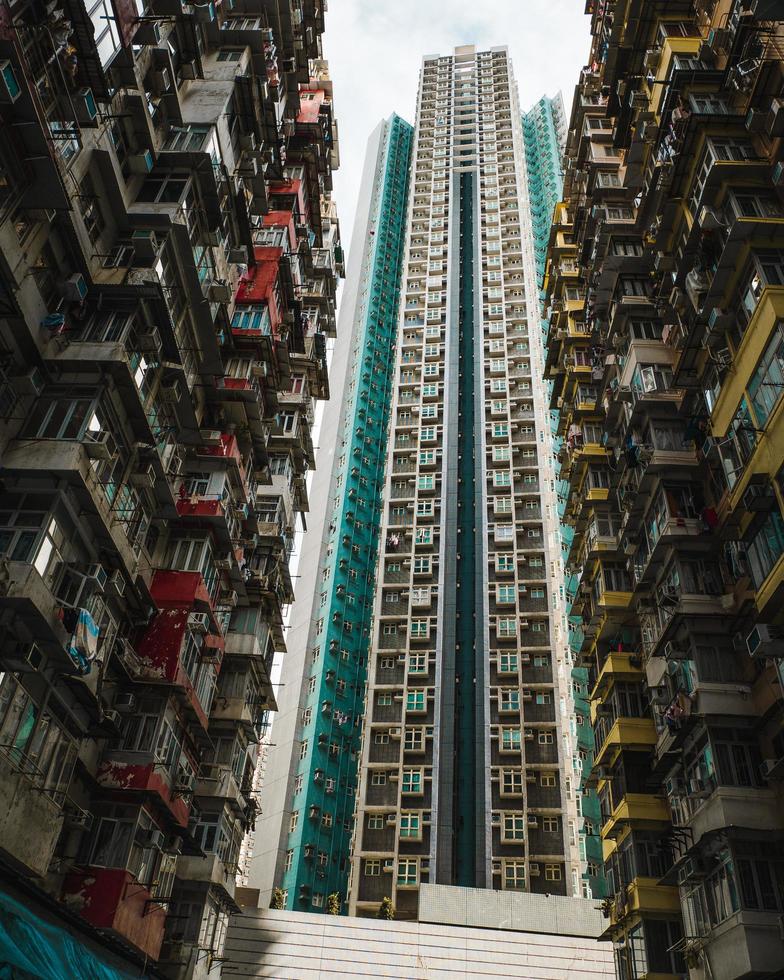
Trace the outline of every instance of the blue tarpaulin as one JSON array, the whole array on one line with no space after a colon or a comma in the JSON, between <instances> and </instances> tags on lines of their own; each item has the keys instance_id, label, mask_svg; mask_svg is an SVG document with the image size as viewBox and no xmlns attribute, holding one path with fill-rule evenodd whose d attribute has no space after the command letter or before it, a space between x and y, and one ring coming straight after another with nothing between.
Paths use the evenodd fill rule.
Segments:
<instances>
[{"instance_id":1,"label":"blue tarpaulin","mask_svg":"<svg viewBox=\"0 0 784 980\"><path fill-rule=\"evenodd\" d=\"M138 980L147 976L144 972L128 973L109 966L65 929L56 926L36 915L23 904L0 890L0 980Z\"/></svg>"}]
</instances>

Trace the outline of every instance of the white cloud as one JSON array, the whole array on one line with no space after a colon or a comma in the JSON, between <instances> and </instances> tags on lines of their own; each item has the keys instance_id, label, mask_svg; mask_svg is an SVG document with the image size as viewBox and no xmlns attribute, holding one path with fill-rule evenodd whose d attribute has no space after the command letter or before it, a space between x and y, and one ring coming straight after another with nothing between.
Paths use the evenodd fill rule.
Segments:
<instances>
[{"instance_id":1,"label":"white cloud","mask_svg":"<svg viewBox=\"0 0 784 980\"><path fill-rule=\"evenodd\" d=\"M457 44L475 44L479 49L506 44L510 50L523 110L543 95L552 95L561 89L568 113L579 70L587 60L590 45L589 22L574 0L491 0L482 4L471 0L329 0L323 53L329 59L339 131L341 164L334 181L343 241L347 247L350 239L367 138L377 122L395 112L414 123L419 68L424 54L449 54Z\"/></svg>"}]
</instances>

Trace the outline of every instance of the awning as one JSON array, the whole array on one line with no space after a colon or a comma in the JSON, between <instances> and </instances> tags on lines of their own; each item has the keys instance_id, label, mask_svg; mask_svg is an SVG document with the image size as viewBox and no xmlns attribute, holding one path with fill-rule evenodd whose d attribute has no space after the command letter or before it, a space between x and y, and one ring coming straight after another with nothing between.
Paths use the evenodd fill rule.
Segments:
<instances>
[{"instance_id":1,"label":"awning","mask_svg":"<svg viewBox=\"0 0 784 980\"><path fill-rule=\"evenodd\" d=\"M146 974L121 972L101 960L87 947L67 931L44 920L6 893L0 891L0 980L76 980L137 980Z\"/></svg>"}]
</instances>

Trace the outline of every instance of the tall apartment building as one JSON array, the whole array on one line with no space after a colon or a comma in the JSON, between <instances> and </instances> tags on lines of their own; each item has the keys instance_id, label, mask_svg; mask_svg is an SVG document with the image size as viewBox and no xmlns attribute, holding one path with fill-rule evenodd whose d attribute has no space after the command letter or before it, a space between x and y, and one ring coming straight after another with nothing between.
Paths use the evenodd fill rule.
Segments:
<instances>
[{"instance_id":1,"label":"tall apartment building","mask_svg":"<svg viewBox=\"0 0 784 980\"><path fill-rule=\"evenodd\" d=\"M570 690L564 607L560 597L558 526L536 277L520 110L507 49L482 51L462 46L450 56L425 58L420 77L390 432L352 870L351 910L372 916L388 895L402 918L415 917L419 884L431 882L565 894L579 891L573 780L564 774L564 760L572 756L568 720Z\"/></svg>"},{"instance_id":2,"label":"tall apartment building","mask_svg":"<svg viewBox=\"0 0 784 980\"><path fill-rule=\"evenodd\" d=\"M553 217L563 189L562 172L568 122L565 115L562 96L560 92L553 98L542 97L522 118L537 277L542 313L543 337L547 336L549 321L544 314L546 257L551 235ZM581 889L584 896L603 897L605 889L602 873L603 858L601 840L597 832L600 819L600 808L597 794L589 779L593 762L594 742L588 699L588 669L576 662L582 640L579 616L569 616L568 633L572 664L571 683L573 710L571 717L573 751L571 765L578 788L578 843L583 868ZM562 556L564 563L571 549L575 528L563 521L568 497L568 483L560 478L556 485ZM571 604L579 579L574 573L564 576L562 588L565 604ZM564 438L559 434L558 412L550 412L550 425L555 451L561 452ZM548 400L550 396L551 380L548 384Z\"/></svg>"},{"instance_id":3,"label":"tall apartment building","mask_svg":"<svg viewBox=\"0 0 784 980\"><path fill-rule=\"evenodd\" d=\"M265 775L264 809L257 829L249 885L260 889L262 905L267 905L274 886L283 889L285 907L302 910L324 910L328 895L336 892L346 900L366 674L381 519L385 452L390 413L409 170L413 129L395 114L376 128L369 140L340 315L340 325L330 367L331 399L321 420L319 465L311 489L312 507L298 565L299 579L282 668L278 710Z\"/></svg>"},{"instance_id":4,"label":"tall apartment building","mask_svg":"<svg viewBox=\"0 0 784 980\"><path fill-rule=\"evenodd\" d=\"M591 56L578 85L569 128L563 201L558 207L548 257L549 346L547 367L564 442L560 476L569 483L567 518L575 529L568 564L582 578L570 611L581 618L580 657L588 671L596 750L592 778L601 799L601 836L608 889L605 939L613 941L619 979L650 977L732 980L780 976L784 958L780 929L784 912L784 700L782 696L784 561L782 314L784 307L784 4L744 0L680 4L624 1L587 4L592 34Z\"/></svg>"},{"instance_id":5,"label":"tall apartment building","mask_svg":"<svg viewBox=\"0 0 784 980\"><path fill-rule=\"evenodd\" d=\"M330 179L339 154L327 65L321 58L323 6L312 0L238 0L238 4L156 2L150 6L23 1L0 5L0 660L0 963L37 976L217 976L243 835L260 810L252 782L257 746L274 704L268 671L274 651L282 649L282 607L292 599L288 564L297 514L308 508L304 477L314 461L310 434L314 400L327 397L326 337L335 334L335 283L342 261Z\"/></svg>"},{"instance_id":6,"label":"tall apartment building","mask_svg":"<svg viewBox=\"0 0 784 980\"><path fill-rule=\"evenodd\" d=\"M537 277L537 283L542 282L554 208L560 199L562 190L562 157L567 135L567 120L561 92L552 98L544 96L522 116L522 122L529 194L529 200Z\"/></svg>"}]
</instances>

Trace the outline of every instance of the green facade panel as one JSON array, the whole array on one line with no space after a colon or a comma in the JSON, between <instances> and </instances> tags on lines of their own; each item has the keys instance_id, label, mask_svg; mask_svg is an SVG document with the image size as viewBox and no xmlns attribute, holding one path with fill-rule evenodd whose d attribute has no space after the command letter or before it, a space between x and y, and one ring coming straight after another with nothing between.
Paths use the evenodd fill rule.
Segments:
<instances>
[{"instance_id":1,"label":"green facade panel","mask_svg":"<svg viewBox=\"0 0 784 980\"><path fill-rule=\"evenodd\" d=\"M369 230L371 254L366 281L359 287L368 291L362 323L351 355L342 436L345 448L335 462L339 490L329 526L326 560L321 571L321 631L311 652L314 662L305 710L310 719L304 727L303 753L295 781L301 789L295 794L296 826L290 827L286 868L279 886L286 892L286 908L325 911L329 894L338 893L345 912L365 687L382 510L382 496L397 333L409 170L414 128L395 115L389 121L383 153L383 174L377 185L377 220Z\"/></svg>"}]
</instances>

